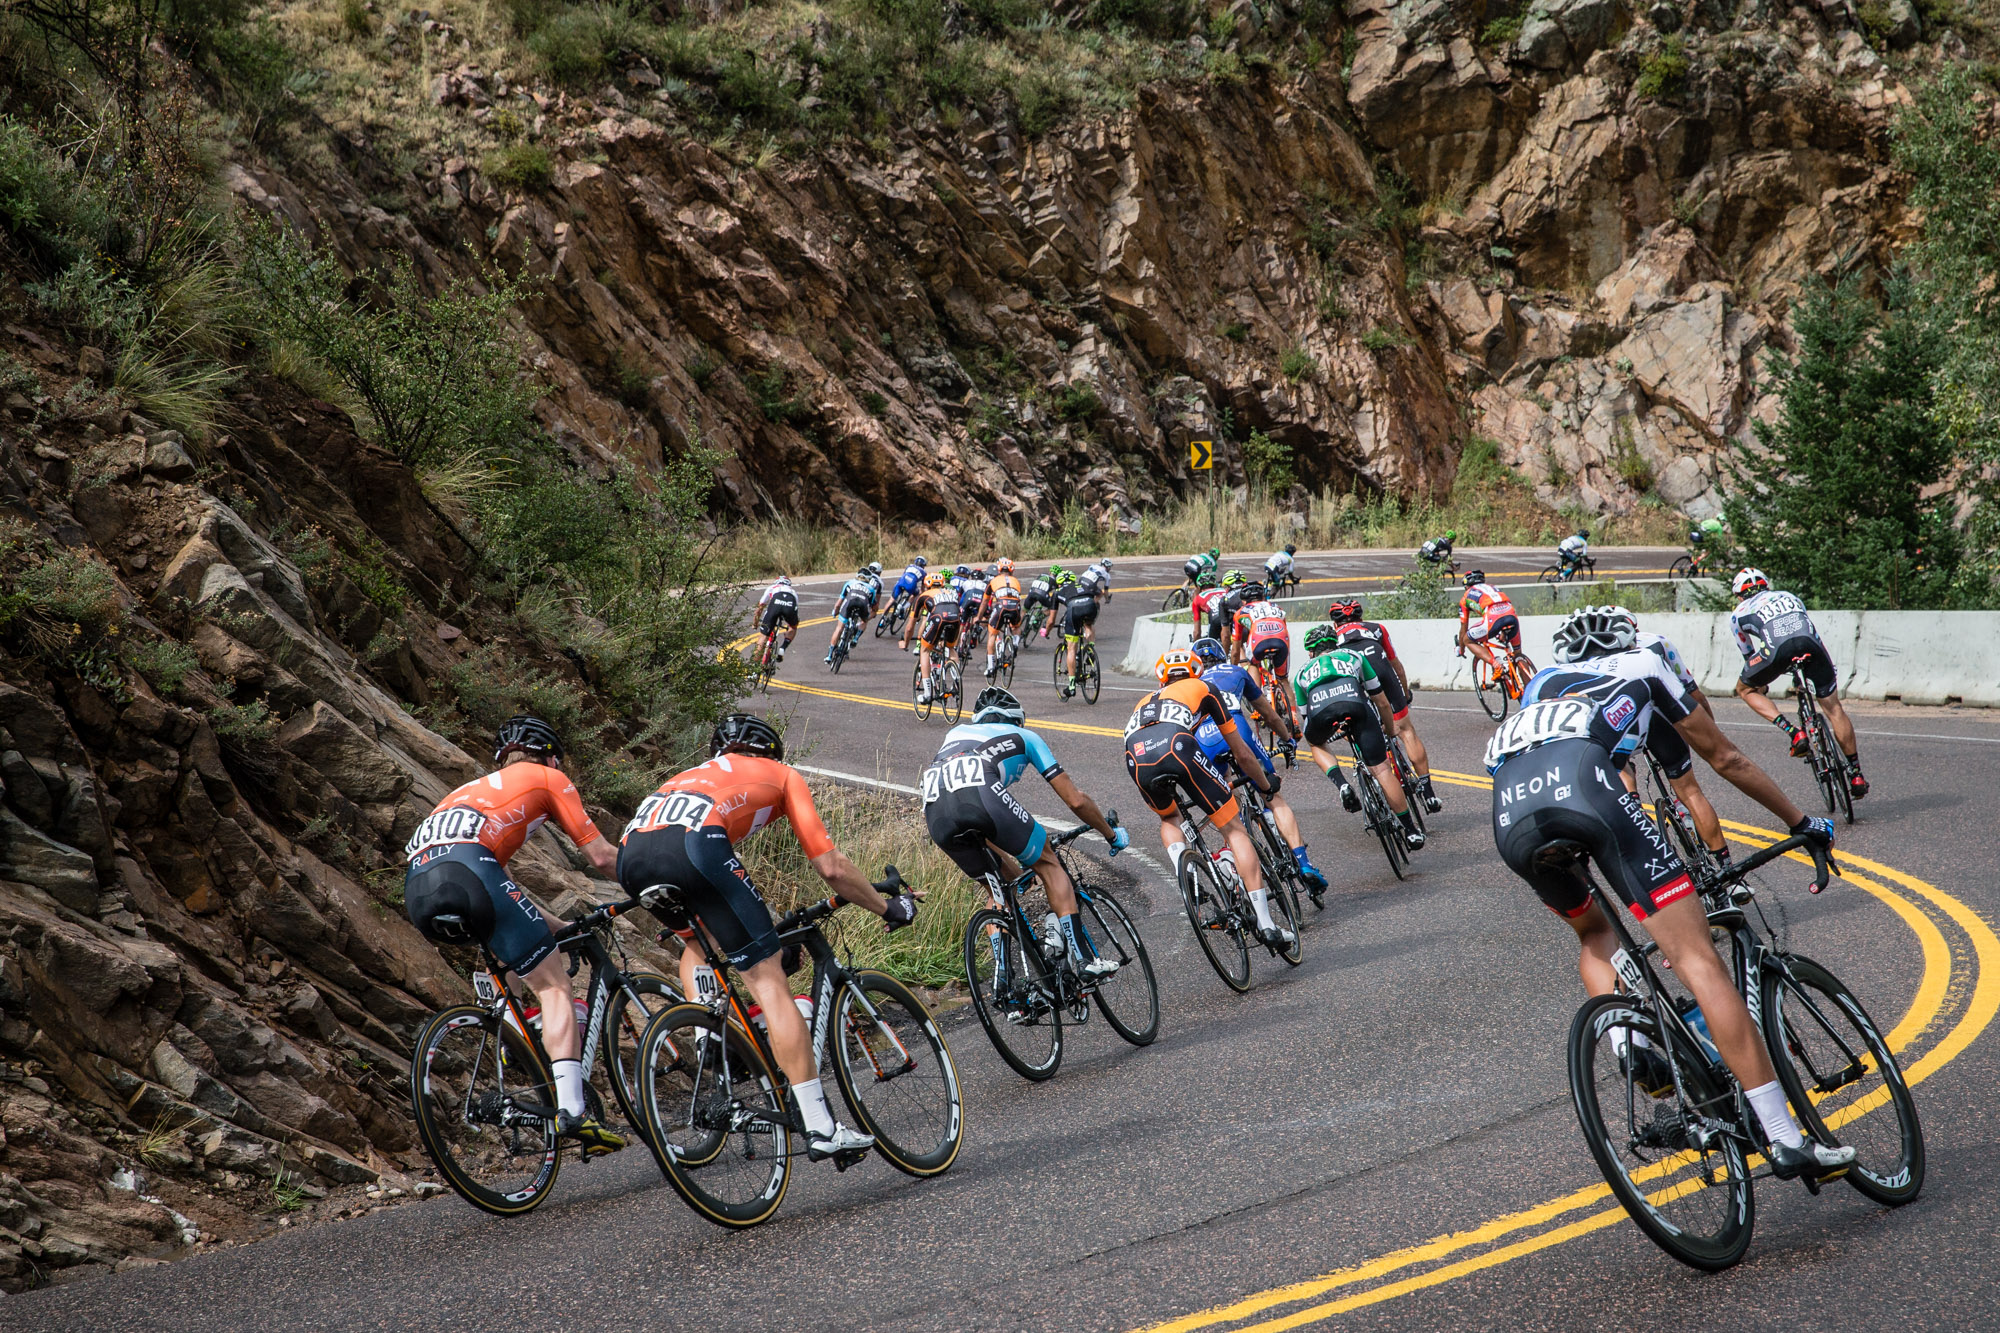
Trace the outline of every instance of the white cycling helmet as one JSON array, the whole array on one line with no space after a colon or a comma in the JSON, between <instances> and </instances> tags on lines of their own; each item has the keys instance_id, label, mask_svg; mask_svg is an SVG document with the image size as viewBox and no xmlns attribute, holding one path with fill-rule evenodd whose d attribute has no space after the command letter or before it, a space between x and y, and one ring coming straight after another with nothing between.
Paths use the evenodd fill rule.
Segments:
<instances>
[{"instance_id":1,"label":"white cycling helmet","mask_svg":"<svg viewBox=\"0 0 2000 1333\"><path fill-rule=\"evenodd\" d=\"M1758 568L1748 567L1739 571L1735 576L1732 583L1732 593L1740 599L1756 591L1768 590L1771 586L1767 575Z\"/></svg>"},{"instance_id":2,"label":"white cycling helmet","mask_svg":"<svg viewBox=\"0 0 2000 1333\"><path fill-rule=\"evenodd\" d=\"M788 575L780 575L777 581L780 584L788 586L792 585L793 579Z\"/></svg>"},{"instance_id":3,"label":"white cycling helmet","mask_svg":"<svg viewBox=\"0 0 2000 1333\"><path fill-rule=\"evenodd\" d=\"M1553 656L1556 661L1567 663L1628 650L1635 646L1637 630L1636 620L1628 609L1616 606L1586 606L1569 615L1554 632Z\"/></svg>"},{"instance_id":4,"label":"white cycling helmet","mask_svg":"<svg viewBox=\"0 0 2000 1333\"><path fill-rule=\"evenodd\" d=\"M871 561L867 568L869 573L877 575L883 573L883 567L880 561Z\"/></svg>"}]
</instances>

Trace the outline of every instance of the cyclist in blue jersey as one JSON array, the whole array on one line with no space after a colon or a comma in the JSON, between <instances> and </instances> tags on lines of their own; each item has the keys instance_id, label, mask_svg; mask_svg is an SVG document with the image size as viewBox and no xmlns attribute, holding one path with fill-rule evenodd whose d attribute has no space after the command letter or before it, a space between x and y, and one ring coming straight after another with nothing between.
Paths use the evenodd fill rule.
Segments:
<instances>
[{"instance_id":1,"label":"cyclist in blue jersey","mask_svg":"<svg viewBox=\"0 0 2000 1333\"><path fill-rule=\"evenodd\" d=\"M1295 746L1299 735L1276 713L1271 694L1260 686L1246 665L1227 663L1227 651L1218 639L1207 636L1192 643L1191 652L1204 664L1201 679L1220 691L1241 737L1268 773L1275 773L1275 765L1258 740L1247 713L1254 710L1277 735L1287 737L1287 748ZM1326 878L1312 863L1295 813L1282 795L1271 795L1267 801L1306 882L1316 898L1329 887ZM1215 764L1233 762L1226 739L1215 722L1204 720L1195 733L1204 753Z\"/></svg>"},{"instance_id":2,"label":"cyclist in blue jersey","mask_svg":"<svg viewBox=\"0 0 2000 1333\"><path fill-rule=\"evenodd\" d=\"M915 557L898 578L891 591L892 599L915 595L920 588L927 571L927 558L920 555Z\"/></svg>"},{"instance_id":3,"label":"cyclist in blue jersey","mask_svg":"<svg viewBox=\"0 0 2000 1333\"><path fill-rule=\"evenodd\" d=\"M1023 725L1025 712L1017 698L1004 688L988 687L977 698L972 722L952 728L921 781L926 823L931 839L973 880L986 886L996 906L1002 905L998 850L1036 873L1044 885L1074 966L1086 979L1107 976L1118 970L1116 961L1099 957L1079 918L1075 889L1047 841L1047 831L1007 789L1032 765L1076 816L1105 837L1114 856L1130 844L1127 830L1114 827L1066 773L1045 740ZM1003 946L995 935L996 984L1005 970Z\"/></svg>"}]
</instances>

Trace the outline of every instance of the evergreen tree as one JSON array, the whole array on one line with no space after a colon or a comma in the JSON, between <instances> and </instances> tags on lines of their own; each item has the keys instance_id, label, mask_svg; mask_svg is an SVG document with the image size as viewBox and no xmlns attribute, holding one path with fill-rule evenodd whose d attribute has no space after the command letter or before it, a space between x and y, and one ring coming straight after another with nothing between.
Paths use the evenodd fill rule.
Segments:
<instances>
[{"instance_id":1,"label":"evergreen tree","mask_svg":"<svg viewBox=\"0 0 2000 1333\"><path fill-rule=\"evenodd\" d=\"M1936 388L1946 342L1939 324L1911 308L1907 282L1891 281L1889 308L1880 312L1847 280L1837 287L1815 284L1792 314L1799 354L1769 359L1782 404L1778 424L1756 423L1756 444L1738 444L1731 461L1735 484L1725 512L1740 556L1813 605L1861 608L1933 607L1951 604L1962 551L1948 479L1954 469L1954 443L1935 421Z\"/></svg>"}]
</instances>

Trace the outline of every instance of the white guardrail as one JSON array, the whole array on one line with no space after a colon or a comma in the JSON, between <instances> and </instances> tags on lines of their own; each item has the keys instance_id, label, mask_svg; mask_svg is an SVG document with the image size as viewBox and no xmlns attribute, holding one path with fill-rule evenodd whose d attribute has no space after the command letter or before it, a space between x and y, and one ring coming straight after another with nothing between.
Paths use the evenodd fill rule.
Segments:
<instances>
[{"instance_id":1,"label":"white guardrail","mask_svg":"<svg viewBox=\"0 0 2000 1333\"><path fill-rule=\"evenodd\" d=\"M2000 705L2000 612L1842 611L1812 611L1812 617L1838 668L1842 696L1868 699L1898 698L1909 703ZM1725 613L1641 613L1641 628L1670 638L1704 690L1720 696L1732 692L1743 662ZM1456 656L1457 620L1386 620L1395 649L1414 682L1424 690L1471 690L1470 659ZM1145 616L1136 621L1121 672L1148 677L1160 652L1191 642L1190 614L1185 611ZM1523 616L1522 645L1537 664L1551 664L1552 635L1564 616ZM1294 664L1304 661L1302 634L1315 622L1303 621L1291 625Z\"/></svg>"}]
</instances>

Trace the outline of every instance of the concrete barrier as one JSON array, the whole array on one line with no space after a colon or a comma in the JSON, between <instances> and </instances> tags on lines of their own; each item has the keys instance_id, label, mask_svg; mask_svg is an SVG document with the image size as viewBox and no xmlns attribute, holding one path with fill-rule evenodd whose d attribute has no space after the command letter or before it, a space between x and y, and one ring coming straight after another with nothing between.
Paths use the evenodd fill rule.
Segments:
<instances>
[{"instance_id":1,"label":"concrete barrier","mask_svg":"<svg viewBox=\"0 0 2000 1333\"><path fill-rule=\"evenodd\" d=\"M1840 611L1813 611L1813 619L1835 663L1843 696L1867 699L1897 698L1910 703L1963 703L2000 707L2000 612ZM1701 688L1713 694L1730 694L1741 672L1742 659L1726 614L1663 613L1640 615L1641 627L1672 639ZM1456 656L1457 620L1386 620L1396 650L1411 678L1423 690L1470 690L1470 659ZM1186 612L1141 617L1135 624L1120 671L1149 678L1157 656L1171 646L1187 646L1193 636ZM1552 637L1562 615L1522 617L1523 648L1540 665L1552 663ZM1303 634L1315 622L1301 621L1291 624L1294 663L1304 661ZM1788 693L1788 686L1773 686L1773 695Z\"/></svg>"}]
</instances>

